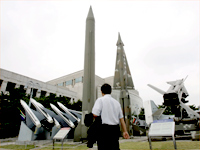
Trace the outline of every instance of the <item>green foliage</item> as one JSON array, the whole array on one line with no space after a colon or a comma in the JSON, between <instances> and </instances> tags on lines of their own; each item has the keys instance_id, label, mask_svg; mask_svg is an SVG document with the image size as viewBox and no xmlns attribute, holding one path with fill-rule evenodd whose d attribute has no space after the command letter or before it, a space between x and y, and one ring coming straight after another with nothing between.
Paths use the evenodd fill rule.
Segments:
<instances>
[{"instance_id":1,"label":"green foliage","mask_svg":"<svg viewBox=\"0 0 200 150\"><path fill-rule=\"evenodd\" d=\"M11 93L4 95L6 94L1 93L0 98L0 109L1 121L0 138L13 137L17 135L19 131L20 123L20 114L19 109L22 109L19 99L25 99L23 100L27 101L24 90L19 88L18 89L14 89L9 92Z\"/></svg>"},{"instance_id":2,"label":"green foliage","mask_svg":"<svg viewBox=\"0 0 200 150\"><path fill-rule=\"evenodd\" d=\"M194 105L189 105L189 107L193 110L199 110L197 109L199 108Z\"/></svg>"},{"instance_id":3,"label":"green foliage","mask_svg":"<svg viewBox=\"0 0 200 150\"><path fill-rule=\"evenodd\" d=\"M68 107L71 109L78 111L82 111L82 101L80 100L76 101L78 102L74 102Z\"/></svg>"},{"instance_id":4,"label":"green foliage","mask_svg":"<svg viewBox=\"0 0 200 150\"><path fill-rule=\"evenodd\" d=\"M142 108L141 107L140 112L138 116L140 120L145 120L145 115L144 108ZM132 115L136 117L137 117L137 115L133 113Z\"/></svg>"},{"instance_id":5,"label":"green foliage","mask_svg":"<svg viewBox=\"0 0 200 150\"><path fill-rule=\"evenodd\" d=\"M168 115L174 115L172 112L171 107L167 107L165 105L158 105L158 109L163 108L165 108L166 107L165 112L164 110L163 114Z\"/></svg>"},{"instance_id":6,"label":"green foliage","mask_svg":"<svg viewBox=\"0 0 200 150\"><path fill-rule=\"evenodd\" d=\"M144 108L141 108L139 116L140 115L145 115Z\"/></svg>"},{"instance_id":7,"label":"green foliage","mask_svg":"<svg viewBox=\"0 0 200 150\"><path fill-rule=\"evenodd\" d=\"M145 115L144 108L141 108L139 116L139 119L144 120L145 120Z\"/></svg>"},{"instance_id":8,"label":"green foliage","mask_svg":"<svg viewBox=\"0 0 200 150\"><path fill-rule=\"evenodd\" d=\"M120 149L133 150L135 149L140 150L148 150L149 148L149 143L147 142L122 142L124 143L120 143ZM199 149L199 141L177 141L176 144L177 145L177 149L183 150L194 149ZM165 150L170 150L174 149L174 146L172 141L166 141L164 142L152 142L152 148L155 149L160 150L167 149Z\"/></svg>"},{"instance_id":9,"label":"green foliage","mask_svg":"<svg viewBox=\"0 0 200 150\"><path fill-rule=\"evenodd\" d=\"M28 105L29 102L30 96L29 94L28 96L23 88L15 88L10 91L9 94L5 94L2 92L0 96L0 107L1 123L0 134L0 138L4 138L13 137L17 136L19 132L21 120L20 117L20 109L24 114L25 112L23 108L20 103L20 100L24 100ZM54 94L50 94L50 95L46 97L44 96L39 97L41 98L33 97L36 101L40 103L46 108L52 110L50 106L50 102L51 103L57 106L57 102L60 102L68 108L71 109L79 111L82 111L82 103L79 99L77 102L70 103L70 98L64 96L60 96L58 97ZM34 108L34 106L31 106L31 108Z\"/></svg>"},{"instance_id":10,"label":"green foliage","mask_svg":"<svg viewBox=\"0 0 200 150\"><path fill-rule=\"evenodd\" d=\"M163 108L165 108L166 107L165 112L164 110L163 114L168 115L174 115L172 112L171 107L167 107L165 105L158 105L158 109ZM198 110L198 108L194 105L189 105L189 107L193 110ZM183 113L186 113L185 109L184 111L183 109Z\"/></svg>"}]
</instances>

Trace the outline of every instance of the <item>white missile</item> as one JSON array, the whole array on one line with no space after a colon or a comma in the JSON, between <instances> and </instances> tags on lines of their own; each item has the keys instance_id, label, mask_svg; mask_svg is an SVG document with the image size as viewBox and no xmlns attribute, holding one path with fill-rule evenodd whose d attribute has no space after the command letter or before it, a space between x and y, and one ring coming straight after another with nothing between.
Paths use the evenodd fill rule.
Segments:
<instances>
[{"instance_id":1,"label":"white missile","mask_svg":"<svg viewBox=\"0 0 200 150\"><path fill-rule=\"evenodd\" d=\"M73 117L73 118L79 122L80 122L80 119L75 117L68 109L68 108L63 105L62 103L58 102L57 103L59 106L61 108L67 113Z\"/></svg>"},{"instance_id":2,"label":"white missile","mask_svg":"<svg viewBox=\"0 0 200 150\"><path fill-rule=\"evenodd\" d=\"M77 113L81 115L82 115L82 112L81 111L71 110L73 109L68 109L69 111Z\"/></svg>"},{"instance_id":3,"label":"white missile","mask_svg":"<svg viewBox=\"0 0 200 150\"><path fill-rule=\"evenodd\" d=\"M44 107L42 104L36 101L38 106L43 109Z\"/></svg>"},{"instance_id":4,"label":"white missile","mask_svg":"<svg viewBox=\"0 0 200 150\"><path fill-rule=\"evenodd\" d=\"M61 126L58 121L54 118L53 118L55 126L58 128L62 127ZM42 104L36 101L35 101L40 108L43 109L45 108Z\"/></svg>"},{"instance_id":5,"label":"white missile","mask_svg":"<svg viewBox=\"0 0 200 150\"><path fill-rule=\"evenodd\" d=\"M61 126L58 121L54 118L53 117L55 125L57 128L60 128Z\"/></svg>"},{"instance_id":6,"label":"white missile","mask_svg":"<svg viewBox=\"0 0 200 150\"><path fill-rule=\"evenodd\" d=\"M198 118L200 118L200 115L189 107L189 106L186 105L181 102L180 101L180 106L184 108L190 116L191 115L192 115Z\"/></svg>"},{"instance_id":7,"label":"white missile","mask_svg":"<svg viewBox=\"0 0 200 150\"><path fill-rule=\"evenodd\" d=\"M42 105L33 99L31 98L30 100L31 102L40 113L45 117L46 117L46 118L49 123L53 123L53 120L51 116L47 113L42 110L42 109L40 108L44 106Z\"/></svg>"},{"instance_id":8,"label":"white missile","mask_svg":"<svg viewBox=\"0 0 200 150\"><path fill-rule=\"evenodd\" d=\"M74 128L75 126L72 121L63 116L62 112L54 105L50 103L51 108L65 121L70 127Z\"/></svg>"},{"instance_id":9,"label":"white missile","mask_svg":"<svg viewBox=\"0 0 200 150\"><path fill-rule=\"evenodd\" d=\"M26 103L25 101L21 100L20 101L20 102L23 107L30 117L34 125L38 128L42 127L41 126L41 123L40 122L33 112L32 112L30 108Z\"/></svg>"}]
</instances>

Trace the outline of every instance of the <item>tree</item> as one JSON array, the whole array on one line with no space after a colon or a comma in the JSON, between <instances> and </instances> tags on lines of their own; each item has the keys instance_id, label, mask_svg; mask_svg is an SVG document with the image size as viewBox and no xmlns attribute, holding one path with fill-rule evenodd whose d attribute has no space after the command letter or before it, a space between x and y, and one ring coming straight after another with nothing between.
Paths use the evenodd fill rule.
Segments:
<instances>
[{"instance_id":1,"label":"tree","mask_svg":"<svg viewBox=\"0 0 200 150\"><path fill-rule=\"evenodd\" d=\"M141 108L139 116L139 119L144 120L145 120L145 112L144 108Z\"/></svg>"},{"instance_id":2,"label":"tree","mask_svg":"<svg viewBox=\"0 0 200 150\"><path fill-rule=\"evenodd\" d=\"M16 88L18 89L13 89L8 93L10 94L5 94L2 92L0 96L0 107L1 123L0 134L0 138L13 137L17 135L18 135L19 130L20 126L20 113L19 109L21 110L23 109L20 103L20 99L27 101L27 98L23 89L21 88Z\"/></svg>"},{"instance_id":3,"label":"tree","mask_svg":"<svg viewBox=\"0 0 200 150\"><path fill-rule=\"evenodd\" d=\"M82 101L80 100L76 101L78 102L73 102L72 106L71 104L72 108L71 109L78 111L82 111Z\"/></svg>"},{"instance_id":4,"label":"tree","mask_svg":"<svg viewBox=\"0 0 200 150\"><path fill-rule=\"evenodd\" d=\"M171 107L167 107L165 105L158 105L158 109L163 108L165 108L166 107L165 112L164 110L163 114L168 115L174 115L172 112Z\"/></svg>"},{"instance_id":5,"label":"tree","mask_svg":"<svg viewBox=\"0 0 200 150\"><path fill-rule=\"evenodd\" d=\"M138 119L145 120L145 112L144 108L141 108L140 111L139 115L138 115L134 113L132 115L136 117L138 116L140 118Z\"/></svg>"},{"instance_id":6,"label":"tree","mask_svg":"<svg viewBox=\"0 0 200 150\"><path fill-rule=\"evenodd\" d=\"M164 110L163 114L168 115L174 115L174 114L171 109L171 107L167 106L169 107L167 107L164 105L158 105L158 109L161 108L165 108L166 107L165 112ZM190 108L194 110L199 110L197 109L199 108L194 105L189 105ZM183 112L185 115L186 112L184 108Z\"/></svg>"}]
</instances>

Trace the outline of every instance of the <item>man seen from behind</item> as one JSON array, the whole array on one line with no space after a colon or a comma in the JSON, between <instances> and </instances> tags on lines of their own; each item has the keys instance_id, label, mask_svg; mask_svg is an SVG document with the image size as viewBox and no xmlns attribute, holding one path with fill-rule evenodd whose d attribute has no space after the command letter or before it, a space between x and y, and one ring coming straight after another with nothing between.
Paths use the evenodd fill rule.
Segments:
<instances>
[{"instance_id":1,"label":"man seen from behind","mask_svg":"<svg viewBox=\"0 0 200 150\"><path fill-rule=\"evenodd\" d=\"M95 103L93 108L92 111L94 117L101 116L102 123L97 141L98 149L99 150L120 150L119 147L119 141L120 129L119 125L120 123L123 131L123 136L125 139L129 139L130 138L128 133L126 127L120 103L118 101L111 97L111 93L112 89L110 85L109 84L105 84L101 86L102 97L98 98Z\"/></svg>"}]
</instances>

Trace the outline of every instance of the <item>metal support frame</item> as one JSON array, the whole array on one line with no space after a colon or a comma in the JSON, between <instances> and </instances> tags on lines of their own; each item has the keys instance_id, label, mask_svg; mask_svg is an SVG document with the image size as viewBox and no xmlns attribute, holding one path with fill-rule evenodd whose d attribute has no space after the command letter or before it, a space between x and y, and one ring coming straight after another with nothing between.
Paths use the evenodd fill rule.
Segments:
<instances>
[{"instance_id":1,"label":"metal support frame","mask_svg":"<svg viewBox=\"0 0 200 150\"><path fill-rule=\"evenodd\" d=\"M164 119L162 120L157 120L152 123L150 127L148 136L149 142L149 146L151 150L152 150L151 137L172 137L174 146L174 149L177 149L176 142L174 137L175 131L175 122L171 119Z\"/></svg>"},{"instance_id":2,"label":"metal support frame","mask_svg":"<svg viewBox=\"0 0 200 150\"><path fill-rule=\"evenodd\" d=\"M61 140L62 145L61 143L62 147L61 149L63 150L63 148L64 138L62 139ZM54 144L56 140L57 139L53 139L53 150L54 148Z\"/></svg>"},{"instance_id":3,"label":"metal support frame","mask_svg":"<svg viewBox=\"0 0 200 150\"><path fill-rule=\"evenodd\" d=\"M174 145L174 149L177 149L176 142L173 134L172 136L173 143ZM150 135L148 139L149 139L149 144L150 150L152 150L151 137ZM163 137L170 137L168 136L160 136ZM158 137L157 135L156 137Z\"/></svg>"},{"instance_id":4,"label":"metal support frame","mask_svg":"<svg viewBox=\"0 0 200 150\"><path fill-rule=\"evenodd\" d=\"M53 150L54 148L54 144L56 140L56 139L61 140L62 144L62 150L63 150L63 143L65 138L68 134L71 129L71 128L68 127L68 129L66 128L61 128L53 138Z\"/></svg>"}]
</instances>

